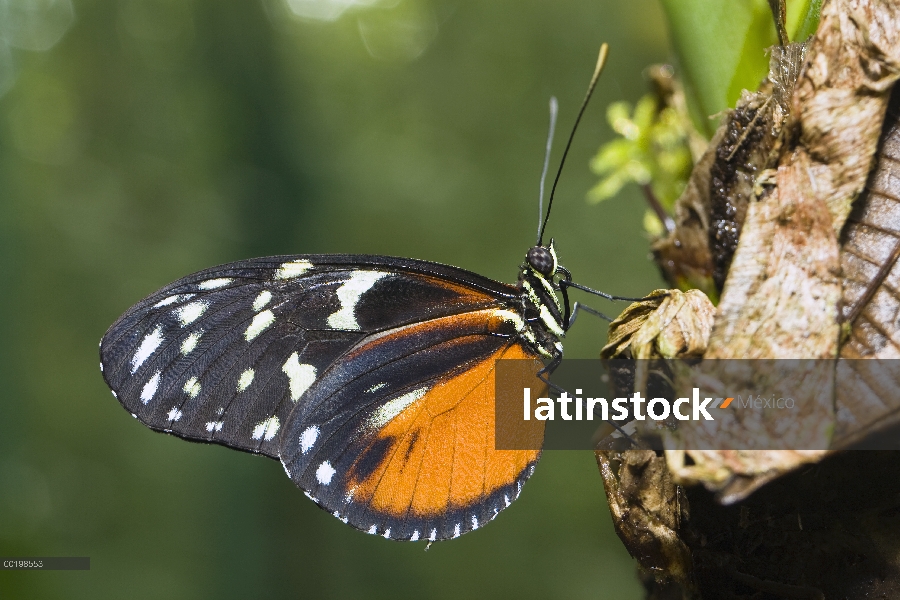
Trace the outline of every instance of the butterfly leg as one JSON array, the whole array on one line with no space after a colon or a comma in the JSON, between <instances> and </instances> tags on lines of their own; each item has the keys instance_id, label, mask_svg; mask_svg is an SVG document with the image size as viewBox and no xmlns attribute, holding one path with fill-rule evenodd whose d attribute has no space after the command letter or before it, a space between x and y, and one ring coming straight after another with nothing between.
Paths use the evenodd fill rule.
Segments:
<instances>
[{"instance_id":1,"label":"butterfly leg","mask_svg":"<svg viewBox=\"0 0 900 600\"><path fill-rule=\"evenodd\" d=\"M580 310L593 315L609 322L613 322L613 319L605 314L579 302L576 301L573 305L572 313L567 323L567 331L573 325Z\"/></svg>"}]
</instances>

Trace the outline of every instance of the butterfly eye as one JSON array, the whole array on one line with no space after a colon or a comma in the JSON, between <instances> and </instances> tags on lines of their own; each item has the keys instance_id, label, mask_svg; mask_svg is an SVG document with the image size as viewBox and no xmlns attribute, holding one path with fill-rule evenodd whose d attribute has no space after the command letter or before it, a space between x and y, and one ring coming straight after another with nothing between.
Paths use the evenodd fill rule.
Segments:
<instances>
[{"instance_id":1,"label":"butterfly eye","mask_svg":"<svg viewBox=\"0 0 900 600\"><path fill-rule=\"evenodd\" d=\"M549 250L542 246L534 246L527 252L526 259L529 265L539 273L547 277L552 276L556 270L555 259Z\"/></svg>"}]
</instances>

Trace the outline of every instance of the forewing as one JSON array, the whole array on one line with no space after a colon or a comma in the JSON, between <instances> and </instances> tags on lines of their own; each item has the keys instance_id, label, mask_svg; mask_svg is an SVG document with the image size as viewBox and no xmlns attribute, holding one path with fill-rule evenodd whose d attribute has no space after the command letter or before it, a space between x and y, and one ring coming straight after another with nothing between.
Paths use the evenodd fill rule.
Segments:
<instances>
[{"instance_id":1,"label":"forewing","mask_svg":"<svg viewBox=\"0 0 900 600\"><path fill-rule=\"evenodd\" d=\"M437 540L455 537L486 524L517 497L539 458L544 423L536 420L526 433L532 450L495 450L494 370L497 358L533 359L535 365L524 384L540 389L544 386L535 376L541 365L533 351L522 343L512 322L503 320L510 313L488 309L409 325L366 340L330 367L311 390L304 408L293 413L282 433L281 459L292 480L326 510L360 530L398 540Z\"/></svg>"},{"instance_id":2,"label":"forewing","mask_svg":"<svg viewBox=\"0 0 900 600\"><path fill-rule=\"evenodd\" d=\"M305 394L333 362L366 337L410 323L506 303L512 288L461 270L422 261L371 256L333 255L307 255L263 258L224 265L191 275L163 288L132 307L109 329L100 344L101 366L106 381L125 408L148 427L189 439L217 443L278 458L278 434L293 410L305 402Z\"/></svg>"}]
</instances>

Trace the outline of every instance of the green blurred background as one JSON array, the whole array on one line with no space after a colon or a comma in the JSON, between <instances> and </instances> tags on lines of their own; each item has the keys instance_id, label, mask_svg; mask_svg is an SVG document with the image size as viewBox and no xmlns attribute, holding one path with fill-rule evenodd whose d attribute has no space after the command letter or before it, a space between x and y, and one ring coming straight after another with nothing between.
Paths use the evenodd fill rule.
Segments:
<instances>
[{"instance_id":1,"label":"green blurred background","mask_svg":"<svg viewBox=\"0 0 900 600\"><path fill-rule=\"evenodd\" d=\"M91 556L88 572L0 572L0 597L85 598L417 597L634 598L641 596L632 561L614 534L592 454L548 451L518 502L487 528L424 551L421 544L392 543L346 527L302 496L275 461L153 433L132 419L108 392L98 368L97 343L108 325L132 303L184 274L219 263L275 253L352 252L408 256L449 263L510 283L536 233L538 187L550 95L558 95L562 109L553 164L557 162L602 41L612 45L609 64L571 152L548 229L576 281L621 295L640 295L660 285L641 226L644 203L634 186L601 205L588 206L584 195L596 181L586 165L601 143L612 138L604 108L614 100L635 101L647 91L643 68L670 58L662 10L656 0L555 1L342 0L0 0L0 418L0 556ZM606 337L604 324L585 317L566 342L567 357L595 357ZM621 308L592 300L609 313Z\"/></svg>"}]
</instances>

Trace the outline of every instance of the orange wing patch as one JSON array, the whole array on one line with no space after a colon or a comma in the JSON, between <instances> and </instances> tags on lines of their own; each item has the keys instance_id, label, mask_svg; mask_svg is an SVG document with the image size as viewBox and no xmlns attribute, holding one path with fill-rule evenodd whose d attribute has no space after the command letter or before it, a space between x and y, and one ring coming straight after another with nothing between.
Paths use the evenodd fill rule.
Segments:
<instances>
[{"instance_id":1,"label":"orange wing patch","mask_svg":"<svg viewBox=\"0 0 900 600\"><path fill-rule=\"evenodd\" d=\"M495 450L494 372L496 359L533 359L532 354L516 342L503 348L461 373L432 387L383 426L350 469L347 482L355 501L367 504L372 510L399 518L439 516L453 509L462 509L476 504L496 490L513 484L524 470L539 457L540 450ZM543 421L532 421L526 424L533 439L543 440ZM536 379L534 385L540 388L544 384ZM533 378L539 366L536 362Z\"/></svg>"}]
</instances>

